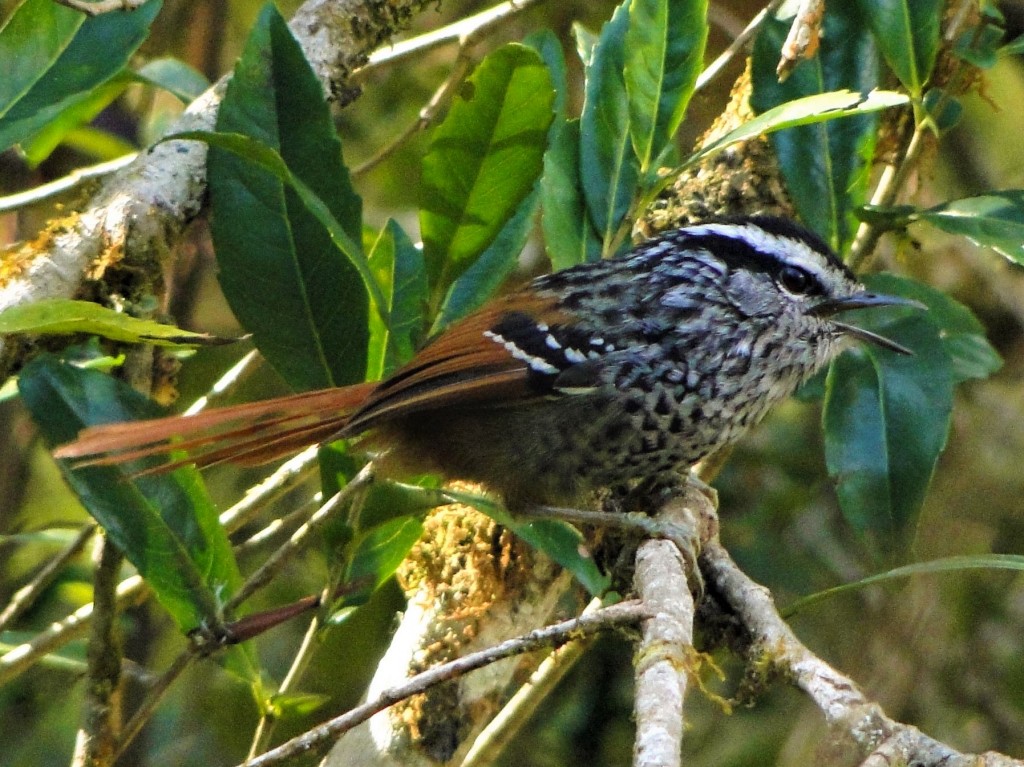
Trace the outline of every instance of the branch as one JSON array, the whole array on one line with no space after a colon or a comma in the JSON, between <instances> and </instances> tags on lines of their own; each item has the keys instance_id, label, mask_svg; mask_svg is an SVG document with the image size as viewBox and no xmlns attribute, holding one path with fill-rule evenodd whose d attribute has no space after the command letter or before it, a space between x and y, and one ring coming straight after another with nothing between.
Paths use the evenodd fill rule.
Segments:
<instances>
[{"instance_id":1,"label":"branch","mask_svg":"<svg viewBox=\"0 0 1024 767\"><path fill-rule=\"evenodd\" d=\"M178 141L162 143L140 153L132 163L107 177L99 191L78 211L50 222L48 228L16 254L17 272L0 287L0 310L57 297L71 297L77 292L87 271L101 280L105 269L113 264L132 268L142 281L160 284L162 266L186 226L202 209L206 184L206 144ZM363 0L306 0L289 24L329 97L346 103L354 96L348 85L349 75L423 7L435 5L431 0L394 0L388 3L374 3ZM226 76L191 103L167 133L212 129L227 80ZM0 339L0 379L19 361L17 351Z\"/></svg>"},{"instance_id":2,"label":"branch","mask_svg":"<svg viewBox=\"0 0 1024 767\"><path fill-rule=\"evenodd\" d=\"M135 11L148 0L54 0L59 4L78 11L90 16L96 16L116 11Z\"/></svg>"},{"instance_id":3,"label":"branch","mask_svg":"<svg viewBox=\"0 0 1024 767\"><path fill-rule=\"evenodd\" d=\"M452 680L501 660L549 646L558 646L574 638L621 626L630 625L650 616L649 610L636 601L606 607L588 616L582 616L533 631L525 635L513 638L491 647L434 667L415 675L402 684L384 690L371 700L245 763L244 767L267 767L280 764L296 756L321 755L330 744L355 727L398 702L422 693L444 682Z\"/></svg>"},{"instance_id":4,"label":"branch","mask_svg":"<svg viewBox=\"0 0 1024 767\"><path fill-rule=\"evenodd\" d=\"M781 674L804 692L821 711L830 727L846 736L856 749L864 767L879 767L895 764L943 767L1021 767L1024 762L990 752L982 755L963 754L907 725L889 718L879 706L865 697L852 680L831 667L805 647L778 613L767 589L755 583L738 568L718 541L705 546L701 559L701 565L710 591L720 597L740 622L750 641L746 651L748 663L757 668L768 667Z\"/></svg>"},{"instance_id":5,"label":"branch","mask_svg":"<svg viewBox=\"0 0 1024 767\"><path fill-rule=\"evenodd\" d=\"M676 544L667 540L649 540L640 545L636 558L635 583L639 598L651 611L652 617L642 622L643 633L634 655L636 737L634 745L634 767L676 767L680 765L684 718L683 710L689 671L694 656L693 645L694 602L690 593L684 556ZM688 525L696 538L696 526L688 508L682 504L671 504L656 517L660 520L671 518L674 525Z\"/></svg>"}]
</instances>

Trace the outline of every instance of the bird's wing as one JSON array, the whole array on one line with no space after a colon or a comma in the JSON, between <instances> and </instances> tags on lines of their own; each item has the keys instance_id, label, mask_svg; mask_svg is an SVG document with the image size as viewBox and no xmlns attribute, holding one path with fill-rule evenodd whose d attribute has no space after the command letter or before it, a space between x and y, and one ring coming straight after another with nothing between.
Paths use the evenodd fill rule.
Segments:
<instances>
[{"instance_id":1,"label":"bird's wing","mask_svg":"<svg viewBox=\"0 0 1024 767\"><path fill-rule=\"evenodd\" d=\"M343 431L346 435L356 434L384 421L402 417L412 413L458 405L499 407L528 399L563 394L556 386L557 379L568 369L587 360L586 354L573 346L575 324L570 314L560 307L554 295L520 293L499 300L452 326L420 351L409 363L380 385L354 414Z\"/></svg>"}]
</instances>

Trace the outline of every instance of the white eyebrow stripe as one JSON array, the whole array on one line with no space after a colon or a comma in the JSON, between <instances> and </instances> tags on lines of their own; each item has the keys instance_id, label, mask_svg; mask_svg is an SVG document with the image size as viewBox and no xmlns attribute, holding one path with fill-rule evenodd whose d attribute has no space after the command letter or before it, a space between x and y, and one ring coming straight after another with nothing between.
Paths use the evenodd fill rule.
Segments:
<instances>
[{"instance_id":1,"label":"white eyebrow stripe","mask_svg":"<svg viewBox=\"0 0 1024 767\"><path fill-rule=\"evenodd\" d=\"M686 232L698 236L712 234L730 238L744 243L753 249L766 254L780 257L785 254L785 262L806 270L820 277L824 276L824 255L803 241L789 237L775 235L753 224L737 224L713 223L688 227Z\"/></svg>"}]
</instances>

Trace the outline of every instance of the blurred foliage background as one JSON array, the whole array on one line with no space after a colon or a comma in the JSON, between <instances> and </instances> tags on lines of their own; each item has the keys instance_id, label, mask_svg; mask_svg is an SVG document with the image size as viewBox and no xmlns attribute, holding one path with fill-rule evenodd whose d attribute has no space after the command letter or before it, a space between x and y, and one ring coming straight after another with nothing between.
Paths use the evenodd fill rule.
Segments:
<instances>
[{"instance_id":1,"label":"blurred foliage background","mask_svg":"<svg viewBox=\"0 0 1024 767\"><path fill-rule=\"evenodd\" d=\"M811 649L852 677L892 715L961 750L1024 753L1024 579L1011 573L986 571L923 576L830 599L796 614L792 626ZM1024 552L1024 270L964 241L922 227L882 240L881 260L940 288L974 309L1006 364L995 376L958 388L953 426L914 538L913 558L924 560L955 554ZM725 544L752 577L770 587L781 607L805 594L868 575L889 565L842 520L824 464L819 405L795 400L780 408L736 450L718 481ZM502 763L527 766L628 764L632 746L630 645L622 638L604 637L568 677L506 754ZM1019 56L1005 58L985 73L981 89L965 98L963 119L928 153L912 196L921 207L994 189L1024 187L1024 66ZM8 399L0 408L0 604L70 537L69 531L87 518L41 444L20 402ZM256 713L249 689L207 661L188 671L120 764L229 764L245 755ZM688 764L724 766L825 763L825 734L819 713L796 692L779 684L750 707L725 715L716 703L698 694L691 695L684 757ZM66 764L79 721L84 643L80 641L0 690L0 766ZM0 154L0 195L22 190L151 141L182 106L176 99L133 86L36 168L12 150ZM358 101L334 113L349 167L357 168L413 121L451 66L453 49L439 48L403 66L382 68L365 81ZM329 697L317 711L283 721L277 737L289 737L358 701L402 605L397 587L377 591L369 608L329 634L303 689ZM230 69L262 4L256 0L167 0L139 56L180 58L212 81ZM217 287L206 224L197 221L177 254L167 312L186 328L232 336L239 330ZM416 174L428 137L421 131L384 163L356 179L370 221L380 225L390 215L415 232ZM160 606L148 602L121 615L130 668L127 707L145 690L151 669L163 667L183 645ZM545 26L568 42L574 21L596 31L615 5L601 2L544 2L514 18L483 45L486 50ZM91 568L85 552L1 641L9 646L91 599ZM178 382L183 402L198 398L244 350L238 345L198 350L185 364ZM327 558L314 551L254 600L254 608L283 604L320 588ZM743 63L735 59L727 72L693 101L678 141L687 149L722 110ZM749 2L715 2L707 59L719 52L762 6ZM304 627L289 623L256 640L269 675L281 678ZM31 238L53 210L40 206L0 215L0 244ZM225 468L209 475L210 489L221 506L230 505L259 475ZM417 16L410 37L480 10L483 4L452 0ZM283 384L266 365L251 375L232 397L242 402L285 392ZM1024 32L1024 2L999 2L1011 37ZM541 250L531 244L522 259L522 278L543 268ZM281 515L306 502L308 488L298 488L275 507ZM728 693L740 672L724 659L730 680L712 686ZM278 4L286 18L299 3L290 0ZM7 18L15 3L2 0L0 17Z\"/></svg>"}]
</instances>

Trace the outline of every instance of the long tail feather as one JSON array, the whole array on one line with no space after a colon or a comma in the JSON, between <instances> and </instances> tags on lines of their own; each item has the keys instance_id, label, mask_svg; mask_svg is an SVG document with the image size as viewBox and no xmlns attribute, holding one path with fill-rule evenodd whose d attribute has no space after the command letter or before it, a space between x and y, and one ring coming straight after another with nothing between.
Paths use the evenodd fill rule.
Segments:
<instances>
[{"instance_id":1,"label":"long tail feather","mask_svg":"<svg viewBox=\"0 0 1024 767\"><path fill-rule=\"evenodd\" d=\"M351 413L364 401L375 385L369 383L359 385L286 396L254 403L215 409L190 416L174 416L146 421L112 424L90 427L81 432L76 441L59 447L54 453L55 457L75 460L76 465L113 465L179 450L196 451L190 458L154 467L141 473L163 472L184 464L194 463L203 467L225 462L255 465L289 455L307 446L329 438L344 427Z\"/></svg>"}]
</instances>

